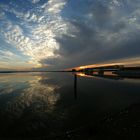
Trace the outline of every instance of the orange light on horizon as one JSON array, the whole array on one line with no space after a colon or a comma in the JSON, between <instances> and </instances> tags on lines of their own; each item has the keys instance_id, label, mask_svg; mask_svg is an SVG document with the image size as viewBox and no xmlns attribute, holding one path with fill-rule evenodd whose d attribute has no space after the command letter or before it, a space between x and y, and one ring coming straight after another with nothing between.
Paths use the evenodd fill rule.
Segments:
<instances>
[{"instance_id":1,"label":"orange light on horizon","mask_svg":"<svg viewBox=\"0 0 140 140\"><path fill-rule=\"evenodd\" d=\"M90 78L99 79L97 77L84 74L85 73L77 73L76 75L81 77L85 77Z\"/></svg>"},{"instance_id":2,"label":"orange light on horizon","mask_svg":"<svg viewBox=\"0 0 140 140\"><path fill-rule=\"evenodd\" d=\"M93 67L91 68L103 66L108 66L119 65L123 65L123 63L110 63L106 64L102 63L104 64L95 64L82 66L76 67L72 69L74 69L78 70L88 68L90 68Z\"/></svg>"},{"instance_id":3,"label":"orange light on horizon","mask_svg":"<svg viewBox=\"0 0 140 140\"><path fill-rule=\"evenodd\" d=\"M136 57L132 58L128 58L113 60L109 61L96 64L98 63L95 64L85 65L84 65L71 68L68 69L70 70L74 69L79 70L87 68L102 67L107 66L120 65L124 65L122 66L127 67L131 66L129 67L133 66L134 67L139 66L140 68L140 57Z\"/></svg>"},{"instance_id":4,"label":"orange light on horizon","mask_svg":"<svg viewBox=\"0 0 140 140\"><path fill-rule=\"evenodd\" d=\"M87 76L83 73L79 73L76 75L83 77Z\"/></svg>"}]
</instances>

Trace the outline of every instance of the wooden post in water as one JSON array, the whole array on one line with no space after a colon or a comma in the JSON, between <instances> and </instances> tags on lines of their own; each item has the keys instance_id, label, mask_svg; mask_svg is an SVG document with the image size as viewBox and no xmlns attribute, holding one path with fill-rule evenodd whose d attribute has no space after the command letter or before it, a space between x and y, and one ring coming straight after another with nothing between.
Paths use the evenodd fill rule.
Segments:
<instances>
[{"instance_id":1,"label":"wooden post in water","mask_svg":"<svg viewBox=\"0 0 140 140\"><path fill-rule=\"evenodd\" d=\"M77 99L77 74L74 74L74 98Z\"/></svg>"}]
</instances>

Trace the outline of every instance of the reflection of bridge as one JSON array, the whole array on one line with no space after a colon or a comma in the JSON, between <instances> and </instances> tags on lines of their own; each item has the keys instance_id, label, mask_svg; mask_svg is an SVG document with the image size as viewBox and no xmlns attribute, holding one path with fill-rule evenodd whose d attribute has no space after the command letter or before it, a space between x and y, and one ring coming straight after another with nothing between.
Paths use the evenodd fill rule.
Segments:
<instances>
[{"instance_id":1,"label":"reflection of bridge","mask_svg":"<svg viewBox=\"0 0 140 140\"><path fill-rule=\"evenodd\" d=\"M100 77L98 78L103 78L115 80L122 80L126 78L129 79L129 78L133 78L133 79L135 78L140 79L140 67L125 67L122 65L114 65L112 66L104 66L98 67L88 68L77 70L74 69L72 70L74 73L73 72L74 76L74 96L76 100L77 98L77 80L78 80L77 76L88 77L96 78ZM110 74L106 74L105 72L110 72Z\"/></svg>"}]
</instances>

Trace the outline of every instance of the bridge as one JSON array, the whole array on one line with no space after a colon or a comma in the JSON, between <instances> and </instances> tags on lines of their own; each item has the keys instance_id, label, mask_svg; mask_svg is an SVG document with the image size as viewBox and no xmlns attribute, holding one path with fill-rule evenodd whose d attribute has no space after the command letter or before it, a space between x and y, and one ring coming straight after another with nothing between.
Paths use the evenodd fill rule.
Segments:
<instances>
[{"instance_id":1,"label":"bridge","mask_svg":"<svg viewBox=\"0 0 140 140\"><path fill-rule=\"evenodd\" d=\"M122 65L112 65L110 66L101 66L89 68L86 68L78 70L78 72L83 72L87 74L91 74L96 73L99 75L104 75L104 72L114 72L119 71L125 67Z\"/></svg>"}]
</instances>

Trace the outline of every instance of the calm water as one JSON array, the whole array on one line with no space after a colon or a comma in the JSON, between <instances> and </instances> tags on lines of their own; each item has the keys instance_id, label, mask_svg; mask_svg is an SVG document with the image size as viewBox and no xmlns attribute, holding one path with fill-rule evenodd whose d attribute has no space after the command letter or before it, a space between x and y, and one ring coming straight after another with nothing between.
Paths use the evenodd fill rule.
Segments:
<instances>
[{"instance_id":1,"label":"calm water","mask_svg":"<svg viewBox=\"0 0 140 140\"><path fill-rule=\"evenodd\" d=\"M52 138L57 136L62 135L70 131L78 129L87 125L97 123L105 114L117 112L133 104L140 103L140 79L127 79L113 80L104 78L92 77L77 76L71 73L19 73L17 74L0 74L0 137L25 137L46 136Z\"/></svg>"}]
</instances>

